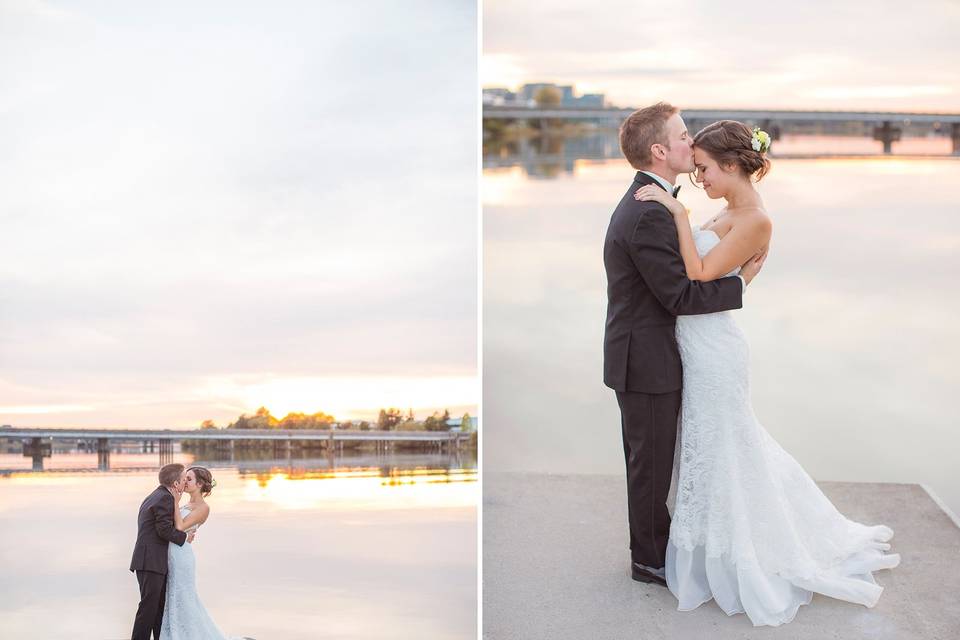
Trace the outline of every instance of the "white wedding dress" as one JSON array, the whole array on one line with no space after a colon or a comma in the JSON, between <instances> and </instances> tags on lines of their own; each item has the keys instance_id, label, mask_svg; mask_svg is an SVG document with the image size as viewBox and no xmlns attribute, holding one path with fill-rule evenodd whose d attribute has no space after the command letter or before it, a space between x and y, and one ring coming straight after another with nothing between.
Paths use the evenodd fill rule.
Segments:
<instances>
[{"instance_id":1,"label":"white wedding dress","mask_svg":"<svg viewBox=\"0 0 960 640\"><path fill-rule=\"evenodd\" d=\"M211 618L201 602L196 589L196 564L192 544L186 542L182 545L168 544L168 569L164 613L162 618L160 640L232 640L223 634ZM190 512L188 506L181 506L181 517L185 519ZM196 525L187 530L196 531Z\"/></svg>"},{"instance_id":2,"label":"white wedding dress","mask_svg":"<svg viewBox=\"0 0 960 640\"><path fill-rule=\"evenodd\" d=\"M676 335L683 366L682 404L673 481L668 502L674 508L664 568L669 589L679 600L678 610L691 610L712 599L729 615L745 612L755 626L790 623L801 605L809 604L813 592L872 607L883 591L870 572L896 567L901 558L896 554L885 554L894 531L885 526L866 526L843 517L791 455L782 449L757 420L750 403L748 343L730 311L677 317ZM702 257L720 242L716 232L693 228L697 250Z\"/></svg>"}]
</instances>

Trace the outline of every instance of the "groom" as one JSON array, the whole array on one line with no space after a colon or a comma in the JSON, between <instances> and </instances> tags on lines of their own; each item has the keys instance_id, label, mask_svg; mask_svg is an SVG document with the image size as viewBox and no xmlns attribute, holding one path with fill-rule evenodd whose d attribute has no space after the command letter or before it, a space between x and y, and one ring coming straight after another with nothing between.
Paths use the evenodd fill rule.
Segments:
<instances>
[{"instance_id":1,"label":"groom","mask_svg":"<svg viewBox=\"0 0 960 640\"><path fill-rule=\"evenodd\" d=\"M676 195L673 184L679 174L694 171L692 140L677 108L663 102L633 112L620 127L620 147L625 157L638 172L612 215L604 243L604 265L606 269L608 302L604 341L604 384L615 390L621 414L622 437L627 471L628 512L633 580L665 585L664 566L670 523L666 500L671 480L681 398L682 368L675 336L676 316L711 313L740 308L745 287L760 270L764 256L755 257L742 267L741 275L708 282L691 281L687 278L672 214L658 202L634 200L633 193L643 185L656 184Z\"/></svg>"},{"instance_id":2,"label":"groom","mask_svg":"<svg viewBox=\"0 0 960 640\"><path fill-rule=\"evenodd\" d=\"M175 529L173 515L183 487L185 473L183 464L168 464L161 468L159 474L160 485L141 503L138 518L138 532L130 569L136 572L141 597L132 633L131 640L149 640L152 630L155 640L159 640L163 616L168 565L168 544L172 542L181 546L186 542L192 542L194 533L187 534Z\"/></svg>"}]
</instances>

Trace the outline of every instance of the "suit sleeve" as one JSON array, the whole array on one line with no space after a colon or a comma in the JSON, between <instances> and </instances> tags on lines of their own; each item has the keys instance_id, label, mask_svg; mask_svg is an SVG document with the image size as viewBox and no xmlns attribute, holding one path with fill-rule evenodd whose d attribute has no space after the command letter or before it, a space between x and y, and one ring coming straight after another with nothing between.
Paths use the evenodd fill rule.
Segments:
<instances>
[{"instance_id":1,"label":"suit sleeve","mask_svg":"<svg viewBox=\"0 0 960 640\"><path fill-rule=\"evenodd\" d=\"M632 234L628 241L628 251L634 264L655 297L673 315L694 315L742 308L743 285L740 278L733 276L710 281L692 281L687 277L683 260L680 253L676 226L670 214L660 205L646 207L640 213Z\"/></svg>"},{"instance_id":2,"label":"suit sleeve","mask_svg":"<svg viewBox=\"0 0 960 640\"><path fill-rule=\"evenodd\" d=\"M154 508L155 524L156 531L159 537L172 543L182 546L186 540L186 533L177 530L174 525L173 512L174 505L173 496L171 495L168 500L165 496Z\"/></svg>"}]
</instances>

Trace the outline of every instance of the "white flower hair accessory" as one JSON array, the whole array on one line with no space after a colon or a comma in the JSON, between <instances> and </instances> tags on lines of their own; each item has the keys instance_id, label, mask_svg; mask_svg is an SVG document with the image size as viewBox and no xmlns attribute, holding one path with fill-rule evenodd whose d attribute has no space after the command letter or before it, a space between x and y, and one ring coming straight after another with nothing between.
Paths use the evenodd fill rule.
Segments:
<instances>
[{"instance_id":1,"label":"white flower hair accessory","mask_svg":"<svg viewBox=\"0 0 960 640\"><path fill-rule=\"evenodd\" d=\"M753 129L751 145L754 150L763 153L767 152L770 148L771 140L769 134L758 127L754 127Z\"/></svg>"}]
</instances>

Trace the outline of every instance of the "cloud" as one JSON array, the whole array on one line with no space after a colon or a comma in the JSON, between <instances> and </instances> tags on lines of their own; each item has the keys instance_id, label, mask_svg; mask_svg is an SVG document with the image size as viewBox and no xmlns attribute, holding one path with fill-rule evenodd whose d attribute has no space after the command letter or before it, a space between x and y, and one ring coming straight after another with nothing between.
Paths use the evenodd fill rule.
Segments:
<instances>
[{"instance_id":1,"label":"cloud","mask_svg":"<svg viewBox=\"0 0 960 640\"><path fill-rule=\"evenodd\" d=\"M17 397L4 396L4 406L72 405L77 402L53 399L63 387L77 387L122 407L142 387L183 396L182 380L234 374L297 376L460 376L475 374L477 321L476 104L476 10L473 2L429 0L396 5L387 1L330 7L306 2L265 9L258 3L171 4L158 11L144 6L73 3L68 14L50 15L39 2L0 7L0 134L5 150L0 165L6 183L0 197L0 335L0 379L19 381Z\"/></svg>"},{"instance_id":2,"label":"cloud","mask_svg":"<svg viewBox=\"0 0 960 640\"><path fill-rule=\"evenodd\" d=\"M485 86L514 86L527 82L549 81L575 84L583 90L603 92L618 105L637 105L663 98L691 107L820 108L921 108L951 110L960 109L960 72L951 62L960 51L955 34L960 26L960 5L940 0L923 0L910 6L909 15L931 18L906 20L901 12L877 12L874 4L863 0L838 4L820 0L805 4L802 12L789 5L750 0L731 4L700 0L669 5L631 0L607 2L601 7L565 0L545 6L526 0L484 2L484 63L482 81ZM904 87L900 92L843 92L848 86Z\"/></svg>"}]
</instances>

